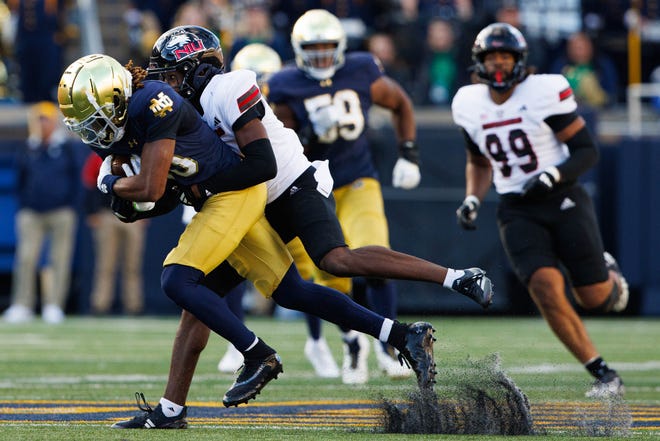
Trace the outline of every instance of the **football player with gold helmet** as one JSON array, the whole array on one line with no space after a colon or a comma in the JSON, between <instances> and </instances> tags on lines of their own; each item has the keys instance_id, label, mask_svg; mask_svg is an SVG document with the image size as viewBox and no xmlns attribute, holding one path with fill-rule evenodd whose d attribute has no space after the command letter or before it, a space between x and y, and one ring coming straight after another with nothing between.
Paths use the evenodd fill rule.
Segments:
<instances>
[{"instance_id":1,"label":"football player with gold helmet","mask_svg":"<svg viewBox=\"0 0 660 441\"><path fill-rule=\"evenodd\" d=\"M225 406L239 405L255 397L265 385L283 370L278 354L236 319L216 292L225 293L229 283L221 263L226 260L244 277L248 278L263 295L270 296L281 306L311 313L344 327L351 327L384 340L397 347L416 372L420 386L427 388L433 384L432 326L423 322L408 325L387 319L361 307L340 293L302 280L294 266L285 246L265 220L263 210L267 197L266 186L251 179L267 180L276 161L264 161L262 173L250 173L242 184L248 187L240 190L241 178L233 173L245 161L207 126L187 101L164 82L145 80L147 72L130 64L125 68L109 56L96 54L80 58L65 70L59 85L58 98L67 125L98 153L106 158L98 179L99 189L118 198L140 202L157 201L154 210L158 211L167 189L168 174L180 186L190 186L211 175L225 175L227 190L209 195L197 207L199 211L184 230L177 245L165 259L161 281L164 292L184 310L182 318L193 316L206 326L194 328L202 335L178 334L178 339L206 342L210 329L232 342L244 355L245 363L237 379L222 399ZM185 406L177 404L176 393L188 393L179 389L172 397L164 396L157 407L129 421L114 424L118 428L182 428L187 425ZM142 159L135 163L136 174L127 178L110 174L109 164L115 154L135 154ZM194 369L173 362L170 376L191 378ZM255 142L267 142L257 124L255 133L242 139L248 145ZM259 120L258 113L249 115L240 121L246 125ZM183 343L176 347L185 352L195 349ZM176 360L185 356L174 349L172 358ZM205 43L198 39L193 42L198 47Z\"/></svg>"}]
</instances>

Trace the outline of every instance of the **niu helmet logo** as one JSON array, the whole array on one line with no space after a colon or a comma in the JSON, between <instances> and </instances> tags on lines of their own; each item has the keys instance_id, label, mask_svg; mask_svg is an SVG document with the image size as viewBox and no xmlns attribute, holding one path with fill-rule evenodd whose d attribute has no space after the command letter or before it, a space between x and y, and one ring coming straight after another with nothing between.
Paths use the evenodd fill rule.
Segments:
<instances>
[{"instance_id":1,"label":"niu helmet logo","mask_svg":"<svg viewBox=\"0 0 660 441\"><path fill-rule=\"evenodd\" d=\"M166 48L171 50L176 60L178 61L185 58L189 55L205 49L203 41L197 38L191 41L189 35L179 35L173 37L171 41L167 44Z\"/></svg>"}]
</instances>

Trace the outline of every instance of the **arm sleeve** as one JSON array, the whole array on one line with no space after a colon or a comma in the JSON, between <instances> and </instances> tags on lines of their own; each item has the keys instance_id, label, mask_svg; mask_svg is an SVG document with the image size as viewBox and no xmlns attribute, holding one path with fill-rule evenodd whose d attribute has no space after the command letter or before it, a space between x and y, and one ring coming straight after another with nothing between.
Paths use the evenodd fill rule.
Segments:
<instances>
[{"instance_id":1,"label":"arm sleeve","mask_svg":"<svg viewBox=\"0 0 660 441\"><path fill-rule=\"evenodd\" d=\"M597 147L593 139L586 126L581 129L572 137L565 142L569 150L570 154L569 158L565 161L557 166L561 176L561 181L575 181L584 173L597 163L599 156ZM556 115L546 118L545 122L556 132L560 131L578 117L576 111L571 113L560 115Z\"/></svg>"},{"instance_id":2,"label":"arm sleeve","mask_svg":"<svg viewBox=\"0 0 660 441\"><path fill-rule=\"evenodd\" d=\"M277 165L270 141L266 138L261 138L251 142L243 147L240 152L244 154L244 159L238 164L228 170L221 171L212 176L205 181L199 184L200 190L206 190L214 194L226 191L231 191L244 189L258 184L274 178L277 173Z\"/></svg>"},{"instance_id":3,"label":"arm sleeve","mask_svg":"<svg viewBox=\"0 0 660 441\"><path fill-rule=\"evenodd\" d=\"M466 149L468 150L475 155L482 156L484 156L482 152L480 150L477 144L473 141L469 135L466 130L461 128L461 132L464 138Z\"/></svg>"}]
</instances>

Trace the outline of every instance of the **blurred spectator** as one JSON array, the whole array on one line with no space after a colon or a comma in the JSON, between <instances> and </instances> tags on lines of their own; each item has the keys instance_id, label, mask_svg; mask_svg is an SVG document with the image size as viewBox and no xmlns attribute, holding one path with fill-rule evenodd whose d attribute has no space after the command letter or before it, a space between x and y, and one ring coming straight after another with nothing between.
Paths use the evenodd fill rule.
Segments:
<instances>
[{"instance_id":1,"label":"blurred spectator","mask_svg":"<svg viewBox=\"0 0 660 441\"><path fill-rule=\"evenodd\" d=\"M411 71L401 59L398 54L392 38L389 34L383 33L375 33L368 38L367 43L367 50L377 57L382 64L386 74L398 82L409 94L412 92L413 82L411 75Z\"/></svg>"},{"instance_id":2,"label":"blurred spectator","mask_svg":"<svg viewBox=\"0 0 660 441\"><path fill-rule=\"evenodd\" d=\"M63 48L67 40L66 31L66 0L32 0L28 1L14 0L8 0L8 5L15 21L14 50L14 56L20 70L20 82L19 87L22 94L22 100L27 103L31 103L47 100L54 100L56 96L56 90L63 67Z\"/></svg>"},{"instance_id":3,"label":"blurred spectator","mask_svg":"<svg viewBox=\"0 0 660 441\"><path fill-rule=\"evenodd\" d=\"M140 10L134 6L126 10L123 15L124 21L128 30L129 58L139 65L146 65L149 59L153 45L161 33L161 26L158 18L153 11L147 10Z\"/></svg>"},{"instance_id":4,"label":"blurred spectator","mask_svg":"<svg viewBox=\"0 0 660 441\"><path fill-rule=\"evenodd\" d=\"M42 283L42 319L49 323L60 323L64 318L64 310L69 292L72 256L74 248L77 219L76 210L81 192L80 180L82 143L68 137L60 122L61 116L57 105L51 102L39 102L30 108L28 114L29 137L24 148L18 150L16 161L18 210L16 217L17 248L14 260L13 287L11 305L4 313L4 320L11 323L20 323L32 320L37 300L36 278L41 254L48 238L50 252L47 264L52 275L50 283Z\"/></svg>"},{"instance_id":5,"label":"blurred spectator","mask_svg":"<svg viewBox=\"0 0 660 441\"><path fill-rule=\"evenodd\" d=\"M115 295L115 288L119 267L121 267L121 300L124 314L137 315L142 313L144 304L143 283L143 258L148 220L142 220L131 223L121 222L112 212L110 205L110 197L97 189L97 177L103 159L93 152L88 156L82 171L82 181L86 190L84 206L87 224L92 229L95 246L95 268L91 298L91 312L96 315L111 314Z\"/></svg>"},{"instance_id":6,"label":"blurred spectator","mask_svg":"<svg viewBox=\"0 0 660 441\"><path fill-rule=\"evenodd\" d=\"M456 58L454 50L455 35L451 23L441 18L436 18L429 21L426 42L426 48L424 56L416 83L416 90L413 96L416 104L421 105L436 105L445 106L449 105L456 89L457 69Z\"/></svg>"},{"instance_id":7,"label":"blurred spectator","mask_svg":"<svg viewBox=\"0 0 660 441\"><path fill-rule=\"evenodd\" d=\"M547 57L548 49L546 44L542 37L538 37L528 32L525 25L521 20L521 13L516 1L506 0L495 10L494 21L510 24L520 30L527 42L528 48L528 55L527 64L534 67L536 72L542 73L547 71Z\"/></svg>"},{"instance_id":8,"label":"blurred spectator","mask_svg":"<svg viewBox=\"0 0 660 441\"><path fill-rule=\"evenodd\" d=\"M275 29L272 23L267 1L261 0L250 0L242 3L242 10L239 11L239 19L229 55L228 59L225 60L225 64L229 64L237 53L244 47L252 43L261 43L273 48L284 62L294 59L293 51L289 39L289 35Z\"/></svg>"},{"instance_id":9,"label":"blurred spectator","mask_svg":"<svg viewBox=\"0 0 660 441\"><path fill-rule=\"evenodd\" d=\"M579 105L594 109L599 109L616 102L618 97L618 75L612 61L604 54L595 52L593 43L588 35L582 32L577 32L570 36L566 44L565 54L561 56L551 65L550 72L563 74L568 80L575 94L576 99Z\"/></svg>"},{"instance_id":10,"label":"blurred spectator","mask_svg":"<svg viewBox=\"0 0 660 441\"><path fill-rule=\"evenodd\" d=\"M426 22L424 16L420 15L418 8L418 0L401 0L399 3L399 10L392 12L389 32L392 36L396 48L396 52L409 71L411 76L414 78L418 76L417 69L423 57L424 51L424 45L420 43L425 40Z\"/></svg>"}]
</instances>

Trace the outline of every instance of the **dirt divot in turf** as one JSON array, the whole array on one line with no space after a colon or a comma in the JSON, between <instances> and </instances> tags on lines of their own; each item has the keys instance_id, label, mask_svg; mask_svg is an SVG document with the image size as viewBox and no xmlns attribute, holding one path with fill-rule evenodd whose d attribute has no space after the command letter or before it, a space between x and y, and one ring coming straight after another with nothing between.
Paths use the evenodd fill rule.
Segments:
<instances>
[{"instance_id":1,"label":"dirt divot in turf","mask_svg":"<svg viewBox=\"0 0 660 441\"><path fill-rule=\"evenodd\" d=\"M610 398L604 398L589 405L577 407L574 414L576 430L575 436L608 437L625 437L630 435L630 431L633 423L632 413L629 407L621 397L612 397Z\"/></svg>"},{"instance_id":2,"label":"dirt divot in turf","mask_svg":"<svg viewBox=\"0 0 660 441\"><path fill-rule=\"evenodd\" d=\"M411 392L405 402L396 402L382 398L381 403L384 414L382 425L383 431L389 433L462 434L525 435L533 434L533 424L529 402L526 396L501 369L499 356L494 354L481 360L467 360L466 366L444 376L438 376L437 380L442 386L442 392L420 391Z\"/></svg>"}]
</instances>

